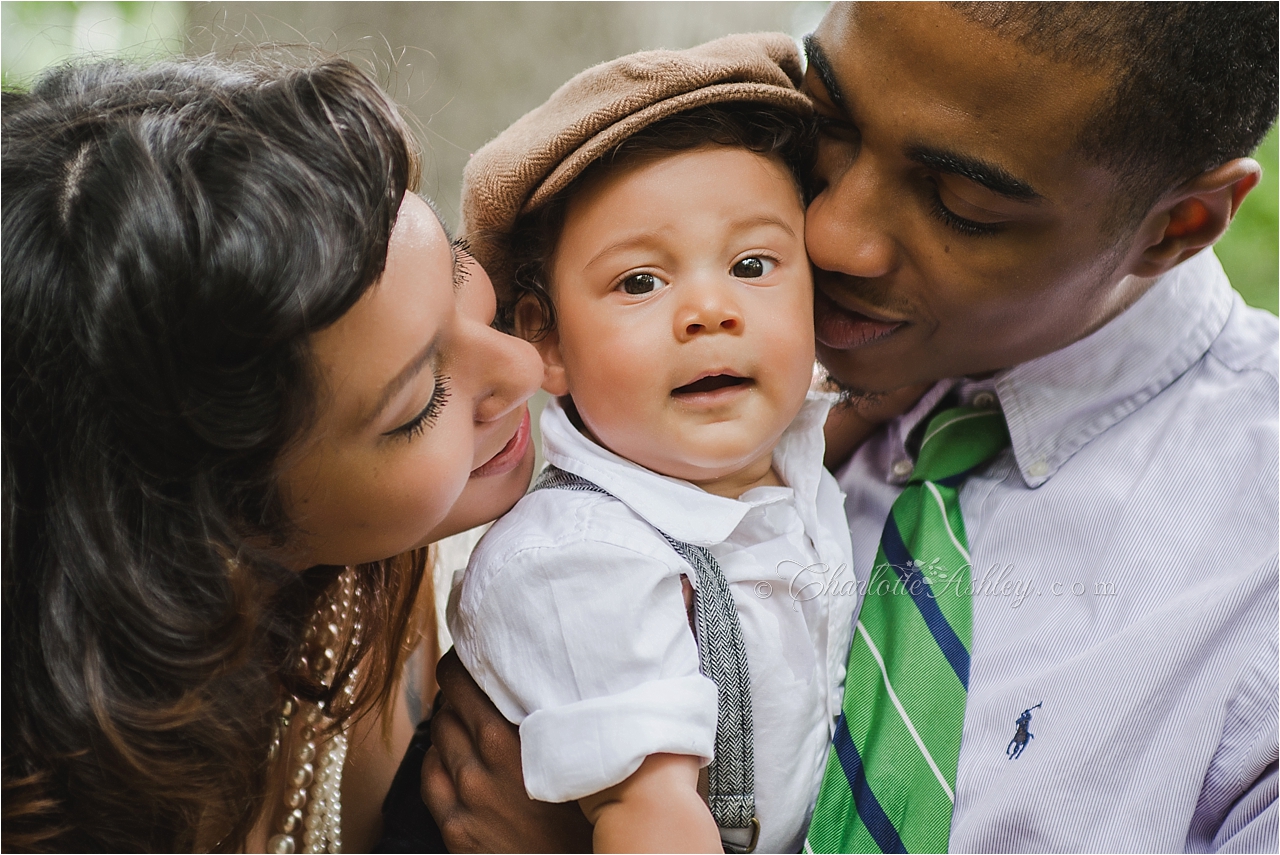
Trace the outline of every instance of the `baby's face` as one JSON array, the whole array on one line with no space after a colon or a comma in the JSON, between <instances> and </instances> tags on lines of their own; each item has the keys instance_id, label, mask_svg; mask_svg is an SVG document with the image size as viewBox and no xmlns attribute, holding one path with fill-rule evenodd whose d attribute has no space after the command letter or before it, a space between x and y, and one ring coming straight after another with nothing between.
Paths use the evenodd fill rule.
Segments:
<instances>
[{"instance_id":1,"label":"baby's face","mask_svg":"<svg viewBox=\"0 0 1280 855\"><path fill-rule=\"evenodd\" d=\"M549 392L571 394L582 420L597 440L616 453L661 474L701 483L733 476L771 455L776 441L801 408L812 375L814 352L812 280L804 243L804 209L788 168L775 159L742 149L711 145L635 164L591 183L572 198L551 268L558 329L543 346Z\"/></svg>"}]
</instances>

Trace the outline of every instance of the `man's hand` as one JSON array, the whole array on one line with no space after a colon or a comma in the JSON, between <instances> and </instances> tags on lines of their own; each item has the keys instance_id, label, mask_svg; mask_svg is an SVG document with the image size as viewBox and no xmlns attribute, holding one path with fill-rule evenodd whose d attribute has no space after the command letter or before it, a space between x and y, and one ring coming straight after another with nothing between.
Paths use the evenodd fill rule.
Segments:
<instances>
[{"instance_id":1,"label":"man's hand","mask_svg":"<svg viewBox=\"0 0 1280 855\"><path fill-rule=\"evenodd\" d=\"M437 680L445 700L431 720L432 747L425 757L422 770L422 797L438 824L450 852L591 852L592 828L576 803L553 804L531 800L524 789L518 729L503 717L470 677L453 650L448 651L437 666Z\"/></svg>"}]
</instances>

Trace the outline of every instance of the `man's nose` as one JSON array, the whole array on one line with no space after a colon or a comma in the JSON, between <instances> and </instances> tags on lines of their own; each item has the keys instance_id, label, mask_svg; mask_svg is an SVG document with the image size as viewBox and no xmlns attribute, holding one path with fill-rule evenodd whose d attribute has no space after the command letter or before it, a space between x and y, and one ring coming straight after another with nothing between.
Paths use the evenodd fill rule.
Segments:
<instances>
[{"instance_id":1,"label":"man's nose","mask_svg":"<svg viewBox=\"0 0 1280 855\"><path fill-rule=\"evenodd\" d=\"M827 177L823 187L807 208L805 228L806 249L813 264L821 269L863 278L879 278L892 272L898 263L896 243L891 234L890 227L895 215L894 200L876 168L875 161L864 152L851 159L838 175Z\"/></svg>"}]
</instances>

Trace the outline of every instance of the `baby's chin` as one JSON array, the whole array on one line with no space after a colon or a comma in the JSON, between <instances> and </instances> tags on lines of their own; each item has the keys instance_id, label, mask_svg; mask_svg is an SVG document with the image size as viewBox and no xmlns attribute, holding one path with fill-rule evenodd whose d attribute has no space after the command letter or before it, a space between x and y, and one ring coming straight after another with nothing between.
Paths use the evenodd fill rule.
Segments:
<instances>
[{"instance_id":1,"label":"baby's chin","mask_svg":"<svg viewBox=\"0 0 1280 855\"><path fill-rule=\"evenodd\" d=\"M725 495L724 484L731 492L735 485L753 482L771 470L773 452L782 434L794 418L795 413L762 411L758 408L748 408L735 417L707 424L660 416L654 420L632 421L621 420L614 412L612 420L601 418L576 406L569 416L577 428L594 442L617 455L658 474L689 482L710 492ZM802 397L796 407L797 412L803 403Z\"/></svg>"},{"instance_id":2,"label":"baby's chin","mask_svg":"<svg viewBox=\"0 0 1280 855\"><path fill-rule=\"evenodd\" d=\"M633 449L630 454L611 448L614 452L655 473L688 482L709 492L724 495L738 495L768 473L772 466L773 451L777 444L777 437L768 437L754 443L735 444L729 447L722 444L714 448L685 448L681 454L672 454L673 449Z\"/></svg>"}]
</instances>

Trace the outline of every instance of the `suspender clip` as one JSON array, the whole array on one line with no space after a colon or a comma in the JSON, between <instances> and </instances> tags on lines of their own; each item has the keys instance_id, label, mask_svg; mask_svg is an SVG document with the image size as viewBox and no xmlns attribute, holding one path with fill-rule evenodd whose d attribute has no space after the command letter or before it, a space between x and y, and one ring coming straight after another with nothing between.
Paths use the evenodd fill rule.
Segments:
<instances>
[{"instance_id":1,"label":"suspender clip","mask_svg":"<svg viewBox=\"0 0 1280 855\"><path fill-rule=\"evenodd\" d=\"M753 816L746 827L751 830L751 835L749 841L745 847L740 845L725 841L722 833L722 844L725 852L734 855L747 855L754 852L758 843L760 834L760 823L757 817ZM740 829L732 829L736 831Z\"/></svg>"}]
</instances>

